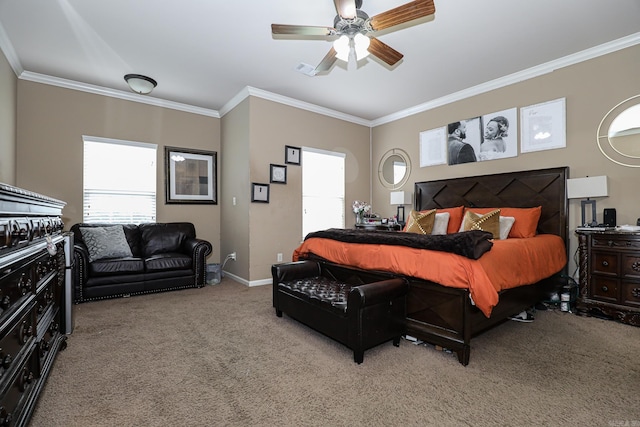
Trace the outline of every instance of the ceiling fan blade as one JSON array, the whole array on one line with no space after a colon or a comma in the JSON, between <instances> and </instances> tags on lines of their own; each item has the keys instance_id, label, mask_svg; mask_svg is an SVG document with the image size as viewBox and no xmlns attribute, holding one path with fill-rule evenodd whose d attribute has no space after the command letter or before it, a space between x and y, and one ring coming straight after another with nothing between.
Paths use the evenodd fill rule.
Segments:
<instances>
[{"instance_id":1,"label":"ceiling fan blade","mask_svg":"<svg viewBox=\"0 0 640 427\"><path fill-rule=\"evenodd\" d=\"M386 63L391 66L395 65L399 61L403 58L403 54L397 51L386 44L373 37L370 37L370 44L368 50L370 53Z\"/></svg>"},{"instance_id":2,"label":"ceiling fan blade","mask_svg":"<svg viewBox=\"0 0 640 427\"><path fill-rule=\"evenodd\" d=\"M334 3L339 16L344 19L351 19L355 18L357 13L356 10L356 0L334 0Z\"/></svg>"},{"instance_id":3,"label":"ceiling fan blade","mask_svg":"<svg viewBox=\"0 0 640 427\"><path fill-rule=\"evenodd\" d=\"M430 15L435 14L435 6L433 0L415 0L411 2L371 17L370 24L373 30L377 31L401 24L407 22Z\"/></svg>"},{"instance_id":4,"label":"ceiling fan blade","mask_svg":"<svg viewBox=\"0 0 640 427\"><path fill-rule=\"evenodd\" d=\"M315 71L316 74L328 71L333 65L336 62L337 58L335 49L332 46L329 51L322 60L316 68Z\"/></svg>"},{"instance_id":5,"label":"ceiling fan blade","mask_svg":"<svg viewBox=\"0 0 640 427\"><path fill-rule=\"evenodd\" d=\"M336 30L332 27L310 26L293 25L277 24L272 24L272 35L290 35L313 36L329 36L335 34Z\"/></svg>"}]
</instances>

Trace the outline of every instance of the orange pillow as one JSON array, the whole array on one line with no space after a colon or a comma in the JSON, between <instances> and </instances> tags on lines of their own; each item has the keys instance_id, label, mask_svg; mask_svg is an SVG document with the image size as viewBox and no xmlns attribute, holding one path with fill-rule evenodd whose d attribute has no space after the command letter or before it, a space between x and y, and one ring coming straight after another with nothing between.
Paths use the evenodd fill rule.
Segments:
<instances>
[{"instance_id":1,"label":"orange pillow","mask_svg":"<svg viewBox=\"0 0 640 427\"><path fill-rule=\"evenodd\" d=\"M514 208L506 207L500 208L500 215L507 217L514 217L515 221L508 235L509 238L523 238L534 237L536 234L537 227L541 214L541 206L530 208ZM480 214L484 214L499 208L464 208L467 210Z\"/></svg>"},{"instance_id":2,"label":"orange pillow","mask_svg":"<svg viewBox=\"0 0 640 427\"><path fill-rule=\"evenodd\" d=\"M450 215L449 221L447 229L447 233L457 233L461 225L464 214L464 206L459 206L457 207L448 208L442 209L437 209L436 213L441 213L448 212Z\"/></svg>"},{"instance_id":3,"label":"orange pillow","mask_svg":"<svg viewBox=\"0 0 640 427\"><path fill-rule=\"evenodd\" d=\"M464 213L464 206L457 206L459 207L436 209L436 213L444 213L446 212L450 214L449 219L447 227L447 234L460 232L459 231L461 225ZM425 211L420 211L420 213L426 213L430 210L423 210ZM407 225L405 224L403 231L407 231Z\"/></svg>"}]
</instances>

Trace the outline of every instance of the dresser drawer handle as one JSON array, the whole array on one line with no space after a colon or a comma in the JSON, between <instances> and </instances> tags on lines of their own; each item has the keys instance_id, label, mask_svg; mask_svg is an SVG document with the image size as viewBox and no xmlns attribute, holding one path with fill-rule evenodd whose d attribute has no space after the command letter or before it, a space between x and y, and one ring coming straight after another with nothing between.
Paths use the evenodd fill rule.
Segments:
<instances>
[{"instance_id":1,"label":"dresser drawer handle","mask_svg":"<svg viewBox=\"0 0 640 427\"><path fill-rule=\"evenodd\" d=\"M601 288L603 292L608 292L608 290L609 290L607 286L602 286L602 288Z\"/></svg>"},{"instance_id":2,"label":"dresser drawer handle","mask_svg":"<svg viewBox=\"0 0 640 427\"><path fill-rule=\"evenodd\" d=\"M12 421L12 414L7 412L4 406L3 406L1 407L0 408L0 426L7 426L11 425Z\"/></svg>"},{"instance_id":3,"label":"dresser drawer handle","mask_svg":"<svg viewBox=\"0 0 640 427\"><path fill-rule=\"evenodd\" d=\"M602 262L602 264L604 267L608 267L609 265L608 260L607 262L606 260Z\"/></svg>"},{"instance_id":4,"label":"dresser drawer handle","mask_svg":"<svg viewBox=\"0 0 640 427\"><path fill-rule=\"evenodd\" d=\"M614 242L611 240L610 239L607 243L610 247L614 245Z\"/></svg>"},{"instance_id":5,"label":"dresser drawer handle","mask_svg":"<svg viewBox=\"0 0 640 427\"><path fill-rule=\"evenodd\" d=\"M3 357L2 356L1 364L2 368L7 369L10 367L13 360L12 356L9 354L8 354Z\"/></svg>"},{"instance_id":6,"label":"dresser drawer handle","mask_svg":"<svg viewBox=\"0 0 640 427\"><path fill-rule=\"evenodd\" d=\"M32 382L34 378L34 375L26 366L23 370L22 374L19 378L18 383L20 391L23 392L25 391L28 385Z\"/></svg>"},{"instance_id":7,"label":"dresser drawer handle","mask_svg":"<svg viewBox=\"0 0 640 427\"><path fill-rule=\"evenodd\" d=\"M631 267L634 271L639 272L640 272L640 261L637 261L633 263Z\"/></svg>"},{"instance_id":8,"label":"dresser drawer handle","mask_svg":"<svg viewBox=\"0 0 640 427\"><path fill-rule=\"evenodd\" d=\"M22 344L26 344L28 340L33 334L33 328L32 326L27 324L24 320L22 324L20 327L18 335L19 342Z\"/></svg>"}]
</instances>

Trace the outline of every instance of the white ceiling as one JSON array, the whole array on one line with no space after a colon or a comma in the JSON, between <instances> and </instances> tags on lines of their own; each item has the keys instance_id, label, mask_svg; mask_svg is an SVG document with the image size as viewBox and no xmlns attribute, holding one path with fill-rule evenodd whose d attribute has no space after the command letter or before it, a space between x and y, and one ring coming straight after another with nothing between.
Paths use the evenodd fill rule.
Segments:
<instances>
[{"instance_id":1,"label":"white ceiling","mask_svg":"<svg viewBox=\"0 0 640 427\"><path fill-rule=\"evenodd\" d=\"M207 0L0 0L0 46L20 78L43 78L66 79L76 84L130 93L123 77L127 73L145 74L157 80L159 84L149 97L220 112L246 86L312 104L369 121L375 120L474 88L517 73L523 75L533 67L587 51L598 52L602 45L640 44L640 0L435 0L436 15L375 36L406 56L393 69L371 57L360 62L358 70L348 70L339 60L329 74L309 77L294 70L300 62L316 66L330 49L331 42L320 40L275 39L271 34L271 23L332 26L336 11L332 0ZM362 9L371 16L408 2L404 0L364 0Z\"/></svg>"}]
</instances>

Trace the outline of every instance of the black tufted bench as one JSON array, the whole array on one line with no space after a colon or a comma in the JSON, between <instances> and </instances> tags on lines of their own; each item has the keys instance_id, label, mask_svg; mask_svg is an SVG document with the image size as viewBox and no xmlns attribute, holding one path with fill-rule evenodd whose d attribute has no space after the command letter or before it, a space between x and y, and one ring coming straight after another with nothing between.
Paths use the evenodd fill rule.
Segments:
<instances>
[{"instance_id":1,"label":"black tufted bench","mask_svg":"<svg viewBox=\"0 0 640 427\"><path fill-rule=\"evenodd\" d=\"M405 307L405 299L408 288L406 280L386 273L361 270L320 261L300 261L288 263L272 265L273 285L273 302L278 318L284 313L345 345L354 351L354 362L362 363L365 350L390 340L397 347L404 329Z\"/></svg>"}]
</instances>

